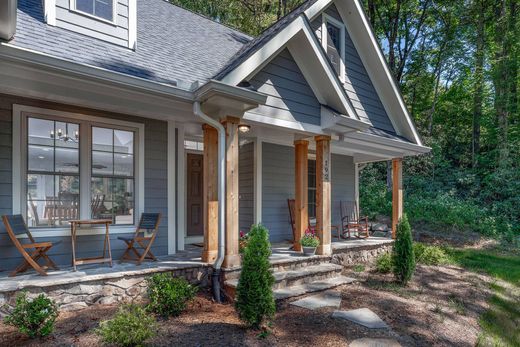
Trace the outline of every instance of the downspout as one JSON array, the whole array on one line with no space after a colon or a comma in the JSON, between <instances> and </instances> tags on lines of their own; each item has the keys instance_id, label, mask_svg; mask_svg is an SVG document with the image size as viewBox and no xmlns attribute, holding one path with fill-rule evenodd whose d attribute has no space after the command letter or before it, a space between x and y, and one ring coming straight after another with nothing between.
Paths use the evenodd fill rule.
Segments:
<instances>
[{"instance_id":1,"label":"downspout","mask_svg":"<svg viewBox=\"0 0 520 347\"><path fill-rule=\"evenodd\" d=\"M226 151L226 132L224 127L221 123L207 115L201 109L200 101L195 101L193 105L193 111L195 115L199 117L205 122L217 129L218 133L218 213L219 217L218 230L218 253L217 258L213 266L212 280L213 296L215 300L219 303L221 302L220 285L220 270L224 259L225 245L225 189Z\"/></svg>"},{"instance_id":2,"label":"downspout","mask_svg":"<svg viewBox=\"0 0 520 347\"><path fill-rule=\"evenodd\" d=\"M16 30L17 12L17 0L0 0L0 38L9 41L14 35Z\"/></svg>"}]
</instances>

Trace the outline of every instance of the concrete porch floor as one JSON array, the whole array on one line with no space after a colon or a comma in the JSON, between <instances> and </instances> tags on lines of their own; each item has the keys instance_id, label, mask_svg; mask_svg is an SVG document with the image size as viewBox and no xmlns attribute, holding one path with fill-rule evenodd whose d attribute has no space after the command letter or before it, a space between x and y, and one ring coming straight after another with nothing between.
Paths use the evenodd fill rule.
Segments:
<instances>
[{"instance_id":1,"label":"concrete porch floor","mask_svg":"<svg viewBox=\"0 0 520 347\"><path fill-rule=\"evenodd\" d=\"M103 280L110 280L132 276L137 276L182 269L208 267L212 266L201 261L202 246L187 245L185 250L169 256L160 256L158 262L145 262L138 267L133 263L121 263L115 259L111 268L108 264L85 265L78 267L78 271L74 272L71 266L62 266L58 271L49 271L47 276L41 276L32 271L13 277L8 277L9 271L0 272L0 293L16 291L29 288L48 287ZM372 237L367 239L334 240L332 244L333 253L339 251L361 249L368 246L373 247L385 245L394 242L386 237ZM291 250L291 243L276 243L272 245L272 255L269 262L274 265L311 258L316 259L330 257L317 255L310 257L306 257L297 252Z\"/></svg>"}]
</instances>

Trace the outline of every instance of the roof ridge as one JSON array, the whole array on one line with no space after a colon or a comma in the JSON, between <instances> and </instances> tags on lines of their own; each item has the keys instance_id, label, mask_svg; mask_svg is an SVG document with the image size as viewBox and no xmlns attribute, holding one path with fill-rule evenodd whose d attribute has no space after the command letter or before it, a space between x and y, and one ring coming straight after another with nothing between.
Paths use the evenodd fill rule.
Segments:
<instances>
[{"instance_id":1,"label":"roof ridge","mask_svg":"<svg viewBox=\"0 0 520 347\"><path fill-rule=\"evenodd\" d=\"M225 23L220 22L210 17L200 13L194 11L178 4L173 3L168 0L162 0L162 1L167 3L172 6L174 6L191 13L209 21L213 22L222 26L226 27L239 33L246 36L251 39L254 39L255 37L242 31L241 30L230 25Z\"/></svg>"}]
</instances>

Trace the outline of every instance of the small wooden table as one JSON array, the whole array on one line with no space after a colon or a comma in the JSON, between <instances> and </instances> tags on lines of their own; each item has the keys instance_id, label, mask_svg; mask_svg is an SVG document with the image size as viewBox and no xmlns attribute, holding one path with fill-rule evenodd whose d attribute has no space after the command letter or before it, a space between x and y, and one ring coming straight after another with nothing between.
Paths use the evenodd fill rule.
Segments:
<instances>
[{"instance_id":1,"label":"small wooden table","mask_svg":"<svg viewBox=\"0 0 520 347\"><path fill-rule=\"evenodd\" d=\"M76 266L78 265L87 264L104 263L108 262L112 268L112 258L110 244L109 229L109 225L113 223L111 219L99 219L97 220L70 220L71 228L72 254L72 263L74 271L77 271ZM104 247L102 256L98 257L84 258L76 259L76 252L75 248L77 232L77 227L82 225L105 225L105 231ZM106 255L108 250L108 256Z\"/></svg>"}]
</instances>

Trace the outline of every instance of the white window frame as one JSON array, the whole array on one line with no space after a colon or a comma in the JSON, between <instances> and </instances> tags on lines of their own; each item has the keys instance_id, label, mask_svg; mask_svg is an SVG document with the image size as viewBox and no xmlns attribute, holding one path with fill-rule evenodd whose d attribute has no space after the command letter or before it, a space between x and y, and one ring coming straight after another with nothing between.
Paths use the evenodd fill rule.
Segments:
<instances>
[{"instance_id":1,"label":"white window frame","mask_svg":"<svg viewBox=\"0 0 520 347\"><path fill-rule=\"evenodd\" d=\"M77 9L76 2L76 0L70 0L69 6L70 10L74 12L93 19L107 23L107 24L116 25L118 13L117 12L117 5L118 1L116 0L110 0L113 1L113 10L112 14L113 14L112 20L108 20L86 12Z\"/></svg>"},{"instance_id":2,"label":"white window frame","mask_svg":"<svg viewBox=\"0 0 520 347\"><path fill-rule=\"evenodd\" d=\"M340 21L325 13L323 13L322 18L321 38L322 46L327 54L328 39L328 35L327 24L329 23L336 27L340 29L340 72L338 77L342 83L345 83L346 68L345 67L345 52L346 28L343 22Z\"/></svg>"},{"instance_id":3,"label":"white window frame","mask_svg":"<svg viewBox=\"0 0 520 347\"><path fill-rule=\"evenodd\" d=\"M124 130L131 130L135 132L135 159L134 188L135 192L134 225L114 225L110 227L110 232L114 234L134 232L140 216L144 211L144 124L82 114L66 112L29 106L14 104L13 108L12 165L12 206L13 214L22 214L27 221L27 196L26 192L27 160L27 118L33 116L62 121L68 121L80 124L80 139L87 139L80 143L79 155L80 165L80 219L91 219L90 212L91 142L92 144L91 126L101 126ZM36 237L49 237L70 236L70 227L66 226L46 227L31 228L31 233ZM104 228L93 226L79 229L78 235L91 235L104 234ZM22 234L22 238L27 237Z\"/></svg>"}]
</instances>

